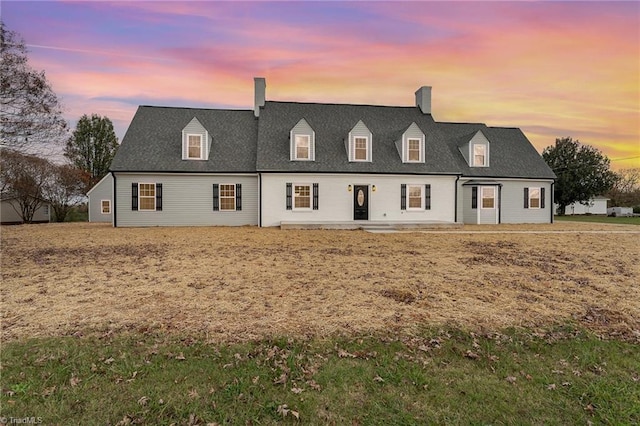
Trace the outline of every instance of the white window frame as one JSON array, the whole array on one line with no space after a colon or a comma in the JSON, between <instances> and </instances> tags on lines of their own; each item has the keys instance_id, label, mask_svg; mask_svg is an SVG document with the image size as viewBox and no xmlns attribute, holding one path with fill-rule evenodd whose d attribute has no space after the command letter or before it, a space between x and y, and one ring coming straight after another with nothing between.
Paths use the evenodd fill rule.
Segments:
<instances>
[{"instance_id":1,"label":"white window frame","mask_svg":"<svg viewBox=\"0 0 640 426\"><path fill-rule=\"evenodd\" d=\"M204 139L202 134L201 134L190 133L186 134L186 159L191 160L202 160L204 156L203 154L204 152ZM190 141L191 137L198 137L200 141L200 151L199 156L195 157L190 155Z\"/></svg>"},{"instance_id":2,"label":"white window frame","mask_svg":"<svg viewBox=\"0 0 640 426\"><path fill-rule=\"evenodd\" d=\"M141 182L143 183L138 183L138 211L156 211L156 183L147 183ZM142 185L150 185L153 189L153 196L142 195ZM153 199L153 208L149 209L142 208L142 199Z\"/></svg>"},{"instance_id":3,"label":"white window frame","mask_svg":"<svg viewBox=\"0 0 640 426\"><path fill-rule=\"evenodd\" d=\"M366 162L370 161L370 140L368 136L353 136L353 161L358 162ZM357 146L357 140L365 140L365 159L357 159L357 153L358 150Z\"/></svg>"},{"instance_id":4,"label":"white window frame","mask_svg":"<svg viewBox=\"0 0 640 426\"><path fill-rule=\"evenodd\" d=\"M480 204L480 208L484 210L492 210L496 209L496 202L497 194L496 187L492 186L482 186L481 189ZM492 207L485 207L484 205L484 201L485 197L487 199L493 199L493 203ZM493 192L493 196L489 197L485 196L485 191L487 191L490 190Z\"/></svg>"},{"instance_id":5,"label":"white window frame","mask_svg":"<svg viewBox=\"0 0 640 426\"><path fill-rule=\"evenodd\" d=\"M472 157L472 163L474 167L486 167L488 163L487 161L488 157L488 149L486 144L477 143L472 145L471 153ZM483 156L483 161L480 165L476 161L476 147L481 147L483 151L482 158Z\"/></svg>"},{"instance_id":6,"label":"white window frame","mask_svg":"<svg viewBox=\"0 0 640 426\"><path fill-rule=\"evenodd\" d=\"M529 187L528 190L528 208L531 209L540 209L541 207L542 200L541 199L541 188L539 187ZM535 200L533 199L537 200L537 206L533 206L532 204L532 200ZM537 191L537 197L533 197L532 195L534 191Z\"/></svg>"},{"instance_id":7,"label":"white window frame","mask_svg":"<svg viewBox=\"0 0 640 426\"><path fill-rule=\"evenodd\" d=\"M111 214L111 200L107 199L104 199L100 201L101 209L101 214L102 214L106 215ZM107 202L107 207L108 211L105 212L105 207L104 203Z\"/></svg>"},{"instance_id":8,"label":"white window frame","mask_svg":"<svg viewBox=\"0 0 640 426\"><path fill-rule=\"evenodd\" d=\"M423 161L423 142L421 138L407 138L406 143L407 150L406 153L406 162L411 163L419 163ZM413 160L410 158L411 148L410 146L412 141L414 141L418 143L418 158L417 160Z\"/></svg>"},{"instance_id":9,"label":"white window frame","mask_svg":"<svg viewBox=\"0 0 640 426\"><path fill-rule=\"evenodd\" d=\"M312 139L311 135L305 134L295 134L294 137L294 160L308 161L312 160L312 152L311 154L312 146ZM306 137L307 145L307 158L298 156L298 145L299 141L298 138L302 139Z\"/></svg>"},{"instance_id":10,"label":"white window frame","mask_svg":"<svg viewBox=\"0 0 640 426\"><path fill-rule=\"evenodd\" d=\"M313 207L313 185L310 183L292 183L292 210L297 211L311 211ZM296 207L296 200L304 196L297 195L296 191L296 187L307 187L309 192L309 207Z\"/></svg>"},{"instance_id":11,"label":"white window frame","mask_svg":"<svg viewBox=\"0 0 640 426\"><path fill-rule=\"evenodd\" d=\"M425 210L425 185L411 184L406 184L406 211L421 211ZM411 207L411 196L410 196L412 188L416 188L420 190L420 207Z\"/></svg>"},{"instance_id":12,"label":"white window frame","mask_svg":"<svg viewBox=\"0 0 640 426\"><path fill-rule=\"evenodd\" d=\"M219 207L219 211L236 211L236 184L228 183L220 183L219 186L218 191ZM233 208L223 208L223 200L228 200L232 199L233 204ZM228 186L232 187L233 195L223 195L223 187L228 187Z\"/></svg>"}]
</instances>

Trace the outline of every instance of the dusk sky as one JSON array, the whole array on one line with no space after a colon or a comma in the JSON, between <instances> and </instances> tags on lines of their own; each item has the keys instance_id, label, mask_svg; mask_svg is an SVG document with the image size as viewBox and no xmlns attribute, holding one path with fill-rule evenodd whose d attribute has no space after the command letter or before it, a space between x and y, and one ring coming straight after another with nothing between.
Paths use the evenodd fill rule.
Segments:
<instances>
[{"instance_id":1,"label":"dusk sky","mask_svg":"<svg viewBox=\"0 0 640 426\"><path fill-rule=\"evenodd\" d=\"M612 161L612 169L640 167L640 2L621 2L229 2L195 1L191 2L119 1L45 2L1 0L0 16L9 29L18 32L27 42L31 67L44 70L56 93L62 98L71 127L82 114L98 113L112 118L120 142L138 105L152 105L248 109L253 107L253 76L267 78L267 100L394 105L414 105L414 91L425 84L433 87L433 114L436 121L483 122L490 126L520 127L540 152L558 137L570 136L603 151Z\"/></svg>"}]
</instances>

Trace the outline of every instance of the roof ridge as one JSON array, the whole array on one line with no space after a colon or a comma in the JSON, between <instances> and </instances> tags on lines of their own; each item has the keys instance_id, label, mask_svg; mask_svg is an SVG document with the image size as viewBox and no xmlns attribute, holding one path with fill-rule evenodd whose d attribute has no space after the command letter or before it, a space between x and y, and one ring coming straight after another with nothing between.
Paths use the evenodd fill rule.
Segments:
<instances>
[{"instance_id":1,"label":"roof ridge","mask_svg":"<svg viewBox=\"0 0 640 426\"><path fill-rule=\"evenodd\" d=\"M344 103L330 102L326 103L322 102L312 102L290 101L273 101L267 100L266 103L294 104L299 105L313 105L336 106L362 106L366 107L387 108L394 108L413 109L418 108L417 106L385 105L363 104Z\"/></svg>"},{"instance_id":2,"label":"roof ridge","mask_svg":"<svg viewBox=\"0 0 640 426\"><path fill-rule=\"evenodd\" d=\"M168 109L192 110L211 111L218 111L241 112L253 112L253 109L242 109L220 108L203 108L193 107L173 106L151 105L140 105L137 107L142 108Z\"/></svg>"}]
</instances>

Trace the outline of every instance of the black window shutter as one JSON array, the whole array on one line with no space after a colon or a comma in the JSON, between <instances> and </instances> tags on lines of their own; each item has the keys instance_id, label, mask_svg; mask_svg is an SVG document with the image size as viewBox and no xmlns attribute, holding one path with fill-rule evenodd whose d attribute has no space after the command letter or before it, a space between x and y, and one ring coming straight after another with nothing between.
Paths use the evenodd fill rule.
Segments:
<instances>
[{"instance_id":1,"label":"black window shutter","mask_svg":"<svg viewBox=\"0 0 640 426\"><path fill-rule=\"evenodd\" d=\"M524 208L527 209L529 208L529 188L524 188Z\"/></svg>"},{"instance_id":2,"label":"black window shutter","mask_svg":"<svg viewBox=\"0 0 640 426\"><path fill-rule=\"evenodd\" d=\"M138 183L132 183L132 210L137 212L138 208Z\"/></svg>"},{"instance_id":3,"label":"black window shutter","mask_svg":"<svg viewBox=\"0 0 640 426\"><path fill-rule=\"evenodd\" d=\"M476 186L472 187L472 209L477 209L478 199L478 187L474 187Z\"/></svg>"},{"instance_id":4,"label":"black window shutter","mask_svg":"<svg viewBox=\"0 0 640 426\"><path fill-rule=\"evenodd\" d=\"M219 184L213 184L213 211L219 211Z\"/></svg>"},{"instance_id":5,"label":"black window shutter","mask_svg":"<svg viewBox=\"0 0 640 426\"><path fill-rule=\"evenodd\" d=\"M292 210L292 183L286 183L286 209L288 210Z\"/></svg>"},{"instance_id":6,"label":"black window shutter","mask_svg":"<svg viewBox=\"0 0 640 426\"><path fill-rule=\"evenodd\" d=\"M425 210L430 210L431 208L431 186L430 184L426 184L425 187Z\"/></svg>"},{"instance_id":7,"label":"black window shutter","mask_svg":"<svg viewBox=\"0 0 640 426\"><path fill-rule=\"evenodd\" d=\"M241 201L241 184L236 184L236 211L240 211L242 210Z\"/></svg>"},{"instance_id":8,"label":"black window shutter","mask_svg":"<svg viewBox=\"0 0 640 426\"><path fill-rule=\"evenodd\" d=\"M313 210L318 210L319 206L319 185L318 183L314 183L313 186Z\"/></svg>"},{"instance_id":9,"label":"black window shutter","mask_svg":"<svg viewBox=\"0 0 640 426\"><path fill-rule=\"evenodd\" d=\"M162 183L156 183L156 211L162 211Z\"/></svg>"},{"instance_id":10,"label":"black window shutter","mask_svg":"<svg viewBox=\"0 0 640 426\"><path fill-rule=\"evenodd\" d=\"M540 190L540 198L541 196L540 204L541 208L545 209L545 189L543 186Z\"/></svg>"},{"instance_id":11,"label":"black window shutter","mask_svg":"<svg viewBox=\"0 0 640 426\"><path fill-rule=\"evenodd\" d=\"M406 184L401 184L401 210L406 210Z\"/></svg>"}]
</instances>

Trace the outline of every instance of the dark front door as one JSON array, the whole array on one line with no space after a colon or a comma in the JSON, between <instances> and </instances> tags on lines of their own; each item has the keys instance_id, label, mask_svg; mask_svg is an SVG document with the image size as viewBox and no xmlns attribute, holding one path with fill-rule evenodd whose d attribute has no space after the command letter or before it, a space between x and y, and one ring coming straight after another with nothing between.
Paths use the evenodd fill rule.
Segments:
<instances>
[{"instance_id":1,"label":"dark front door","mask_svg":"<svg viewBox=\"0 0 640 426\"><path fill-rule=\"evenodd\" d=\"M368 185L354 185L354 220L369 220L368 207Z\"/></svg>"}]
</instances>

